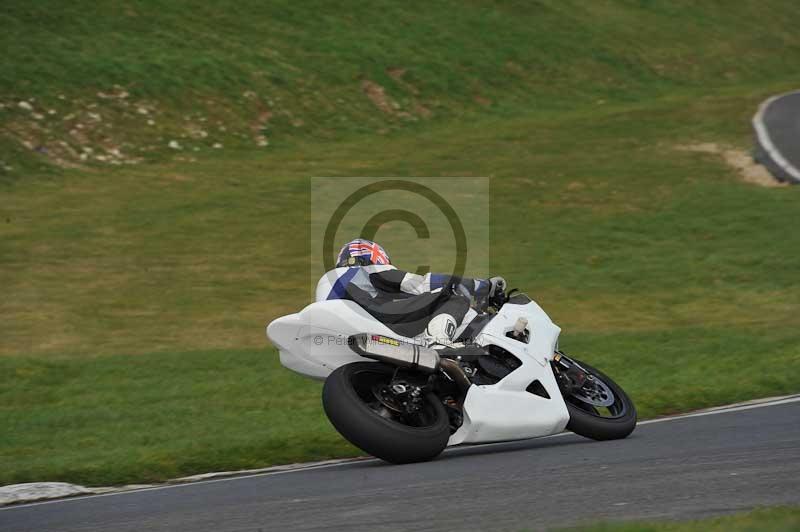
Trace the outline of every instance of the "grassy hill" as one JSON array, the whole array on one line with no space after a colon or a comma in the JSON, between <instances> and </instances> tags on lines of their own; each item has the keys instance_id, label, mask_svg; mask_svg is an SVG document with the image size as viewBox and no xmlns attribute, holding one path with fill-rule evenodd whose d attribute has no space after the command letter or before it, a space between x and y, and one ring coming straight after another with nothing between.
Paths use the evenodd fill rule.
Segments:
<instances>
[{"instance_id":1,"label":"grassy hill","mask_svg":"<svg viewBox=\"0 0 800 532\"><path fill-rule=\"evenodd\" d=\"M0 417L0 484L44 479L102 483L163 479L177 475L357 453L330 428L319 405L319 386L281 369L262 332L267 321L309 303L309 176L491 176L491 266L534 297L564 329L561 346L609 372L629 391L645 416L799 390L794 375L800 368L800 235L788 229L800 218L800 188L767 188L747 183L726 153L745 154L752 141L748 122L759 100L797 85L800 10L791 1L731 2L439 2L434 5L270 3L133 2L106 8L90 3L8 3L0 16L7 59L0 64L0 195ZM393 257L400 264L412 258L403 249Z\"/></svg>"},{"instance_id":2,"label":"grassy hill","mask_svg":"<svg viewBox=\"0 0 800 532\"><path fill-rule=\"evenodd\" d=\"M147 0L121 3L73 2L6 2L0 20L4 29L0 39L6 58L0 66L0 113L4 125L0 140L0 172L16 177L54 163L61 166L130 164L163 159L179 149L192 157L222 149L291 145L295 139L337 140L367 134L384 134L418 124L475 114L516 115L520 111L565 110L598 102L630 102L670 95L677 90L730 87L750 82L780 81L795 70L799 46L796 36L797 8L791 1L738 1L734 9L726 1L632 1L446 2L409 4L386 1L331 4L325 2L253 1L205 3Z\"/></svg>"}]
</instances>

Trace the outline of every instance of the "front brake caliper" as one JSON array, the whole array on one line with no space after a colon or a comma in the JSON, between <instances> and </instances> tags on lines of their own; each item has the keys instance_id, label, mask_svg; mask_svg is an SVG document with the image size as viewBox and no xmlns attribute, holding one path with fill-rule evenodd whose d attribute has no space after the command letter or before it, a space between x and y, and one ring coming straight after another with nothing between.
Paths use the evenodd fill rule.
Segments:
<instances>
[{"instance_id":1,"label":"front brake caliper","mask_svg":"<svg viewBox=\"0 0 800 532\"><path fill-rule=\"evenodd\" d=\"M582 388L586 382L591 377L581 368L570 360L560 352L557 352L553 359L556 374L559 385L564 389L571 392L573 390Z\"/></svg>"}]
</instances>

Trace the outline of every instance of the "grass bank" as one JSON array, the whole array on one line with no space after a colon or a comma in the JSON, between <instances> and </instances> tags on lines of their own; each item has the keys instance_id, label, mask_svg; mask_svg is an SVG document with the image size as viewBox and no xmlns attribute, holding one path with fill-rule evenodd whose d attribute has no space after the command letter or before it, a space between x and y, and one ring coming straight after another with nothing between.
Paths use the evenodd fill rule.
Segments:
<instances>
[{"instance_id":1,"label":"grass bank","mask_svg":"<svg viewBox=\"0 0 800 532\"><path fill-rule=\"evenodd\" d=\"M282 370L262 333L267 321L309 303L309 176L490 176L491 269L533 296L563 328L562 347L617 377L646 417L761 396L799 391L792 376L800 370L800 254L800 234L789 229L800 217L800 189L751 185L725 154L746 156L752 140L748 121L759 101L798 82L787 68L799 58L793 2L688 3L619 1L593 4L552 2L439 4L414 11L390 3L308 15L312 5L250 4L192 9L181 3L142 2L112 13L84 2L45 7L14 3L1 15L12 60L0 66L3 160L14 168L0 182L0 457L0 484L47 479L96 484L159 480L184 474L354 454L323 418L317 385ZM391 247L397 264L414 263L414 248ZM382 230L377 239L392 242L392 231ZM89 19L105 31L88 31Z\"/></svg>"},{"instance_id":2,"label":"grass bank","mask_svg":"<svg viewBox=\"0 0 800 532\"><path fill-rule=\"evenodd\" d=\"M785 532L796 531L800 526L800 509L790 507L786 508L776 508L758 509L750 512L729 516L682 522L643 522L619 523L609 523L571 529L582 532L693 532L697 531L708 532Z\"/></svg>"},{"instance_id":3,"label":"grass bank","mask_svg":"<svg viewBox=\"0 0 800 532\"><path fill-rule=\"evenodd\" d=\"M59 359L35 357L0 357L0 370L11 381L0 390L0 412L4 420L0 485L45 479L69 481L85 485L105 485L159 481L200 472L254 468L268 465L364 454L341 439L325 418L320 401L321 385L285 371L272 348ZM775 394L796 392L797 349L800 333L752 328L731 333L725 328L597 335L570 333L561 342L570 350L608 371L629 391L644 417ZM755 371L766 364L786 371Z\"/></svg>"},{"instance_id":4,"label":"grass bank","mask_svg":"<svg viewBox=\"0 0 800 532\"><path fill-rule=\"evenodd\" d=\"M319 385L283 371L262 335L265 322L311 301L305 268L288 268L274 257L307 255L307 241L292 237L305 229L308 173L400 174L451 175L466 171L494 174L491 191L492 225L492 268L532 294L563 328L562 347L604 369L630 391L644 417L798 390L793 376L800 368L797 285L792 276L800 267L798 235L782 228L800 212L797 188L764 188L749 184L719 156L674 149L676 143L707 140L744 146L748 135L744 112L763 96L763 89L746 89L708 101L688 97L612 108L593 108L561 116L533 116L448 126L436 131L381 140L366 154L359 143L305 145L304 160L294 160L294 152L206 160L188 168L166 165L116 173L113 185L100 173L18 183L6 190L16 201L4 206L2 281L14 296L4 300L2 375L0 410L4 419L0 483L49 479L101 484L159 480L209 470L239 468L357 454L331 429L320 408ZM396 261L414 260L400 252Z\"/></svg>"},{"instance_id":5,"label":"grass bank","mask_svg":"<svg viewBox=\"0 0 800 532\"><path fill-rule=\"evenodd\" d=\"M631 101L660 97L688 88L733 87L752 81L778 81L794 70L800 47L796 33L797 11L792 0L739 0L734 10L724 0L666 2L605 1L588 4L576 0L439 2L400 4L386 0L342 3L276 1L267 3L250 0L199 4L185 0L146 0L109 5L83 0L66 3L49 0L37 2L8 1L0 15L0 43L7 59L0 65L0 176L8 179L75 166L100 168L177 158L188 162L201 154L236 149L269 150L305 139L337 140L365 135L382 135L472 115L515 116L520 109L567 109L599 101Z\"/></svg>"}]
</instances>

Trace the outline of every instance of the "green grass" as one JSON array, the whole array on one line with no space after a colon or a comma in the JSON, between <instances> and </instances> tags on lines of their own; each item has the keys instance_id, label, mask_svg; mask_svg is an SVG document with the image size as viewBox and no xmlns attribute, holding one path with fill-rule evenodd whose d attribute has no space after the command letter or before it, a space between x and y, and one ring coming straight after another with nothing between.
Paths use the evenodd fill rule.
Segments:
<instances>
[{"instance_id":1,"label":"green grass","mask_svg":"<svg viewBox=\"0 0 800 532\"><path fill-rule=\"evenodd\" d=\"M36 130L47 146L60 139L83 146L60 124L43 133L19 107L1 109L0 156L14 167L0 181L0 484L48 479L100 484L161 480L185 474L357 454L323 418L318 385L282 369L264 337L264 324L309 302L309 176L491 176L491 269L533 296L563 329L561 345L566 351L604 369L630 391L643 417L799 390L794 377L800 369L800 234L790 229L800 217L800 188L763 188L746 183L720 156L676 149L683 145L710 142L746 151L751 143L749 119L761 99L795 87L800 41L793 29L799 13L792 2L695 3L611 1L590 3L444 3L415 10L391 2L329 13L325 7L251 3L191 9L178 2L129 4L113 12L80 2L44 8L15 2L0 15L11 60L0 65L0 101L30 96L62 117L81 98L81 115L99 109L104 119L86 137L86 146L123 143L146 161L114 168L90 159L71 169L51 165L55 158L20 148L19 135ZM360 89L363 79L380 83L410 116L380 111ZM266 132L252 118L278 99ZM413 248L389 250L400 266L413 263ZM125 98L97 98L117 83L131 94ZM186 124L215 131L207 138L190 140ZM403 67L417 94L387 73ZM179 138L185 149L176 155L163 150L169 138ZM252 147L262 132L271 138L268 148ZM433 112L413 114L415 101ZM752 25L755 12L773 17ZM444 26L444 13L459 13ZM377 239L392 241L385 228Z\"/></svg>"},{"instance_id":2,"label":"green grass","mask_svg":"<svg viewBox=\"0 0 800 532\"><path fill-rule=\"evenodd\" d=\"M0 389L0 413L3 419L1 484L40 480L67 480L88 485L103 485L165 480L199 472L254 468L267 465L363 454L340 438L324 416L320 399L321 385L282 369L273 350L252 349L72 358L0 357L0 369L9 382ZM797 370L797 346L800 332L775 334L768 330L747 330L731 335L724 329L680 330L680 337L671 332L603 335L567 334L563 343L617 378L636 401L643 416L683 411L698 406L724 403L772 394L797 391L794 371L764 371L754 378L752 353L766 353L758 362Z\"/></svg>"},{"instance_id":3,"label":"green grass","mask_svg":"<svg viewBox=\"0 0 800 532\"><path fill-rule=\"evenodd\" d=\"M800 530L800 509L793 507L780 507L758 509L750 512L729 516L682 522L643 522L619 523L608 523L568 529L583 532L691 532L695 531L710 532L786 532Z\"/></svg>"},{"instance_id":4,"label":"green grass","mask_svg":"<svg viewBox=\"0 0 800 532\"><path fill-rule=\"evenodd\" d=\"M4 423L2 484L57 477L90 484L125 483L172 478L196 471L251 468L262 465L265 455L280 463L319 459L340 454L352 454L354 450L334 434L321 409L318 385L281 369L276 359L258 350L236 350L117 357L111 356L78 359L0 358L2 373L13 376L11 384L0 392Z\"/></svg>"},{"instance_id":5,"label":"green grass","mask_svg":"<svg viewBox=\"0 0 800 532\"><path fill-rule=\"evenodd\" d=\"M274 147L309 138L332 140L417 128L420 124L479 114L515 116L522 105L526 110L565 110L600 101L634 101L664 96L687 88L732 87L752 81L783 81L794 69L800 46L796 35L797 9L792 0L739 0L733 10L728 2L606 0L587 4L578 0L435 2L350 1L342 3L247 0L199 4L184 0L147 0L103 5L85 0L66 3L49 0L36 2L7 1L0 16L0 43L7 59L0 64L0 161L0 170L15 179L31 171L53 171L48 163L107 166L112 163L171 158L170 140L180 141L185 159L216 150L211 147L219 142L225 148L253 148L262 134ZM36 114L19 108L18 102L31 100ZM78 156L86 147L93 150L84 161Z\"/></svg>"}]
</instances>

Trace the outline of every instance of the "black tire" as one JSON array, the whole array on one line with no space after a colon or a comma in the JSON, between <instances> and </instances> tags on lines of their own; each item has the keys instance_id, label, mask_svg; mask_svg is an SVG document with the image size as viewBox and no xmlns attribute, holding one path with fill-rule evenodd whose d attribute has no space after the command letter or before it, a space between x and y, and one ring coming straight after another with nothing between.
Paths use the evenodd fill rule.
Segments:
<instances>
[{"instance_id":1,"label":"black tire","mask_svg":"<svg viewBox=\"0 0 800 532\"><path fill-rule=\"evenodd\" d=\"M565 399L570 416L570 420L566 429L585 437L596 440L610 440L626 438L636 428L637 416L634 404L621 387L614 382L611 378L595 368L578 360L572 359L596 377L603 381L611 390L624 407L623 412L617 417L604 417L591 413L586 409L573 402L567 396Z\"/></svg>"},{"instance_id":2,"label":"black tire","mask_svg":"<svg viewBox=\"0 0 800 532\"><path fill-rule=\"evenodd\" d=\"M397 464L426 461L438 456L446 447L450 434L448 416L440 400L433 394L426 395L424 409L431 422L428 426L417 427L406 425L392 419L387 419L368 406L353 386L354 379L365 374L370 374L374 377L377 372L388 381L395 371L395 367L375 362L355 362L339 367L330 374L324 384L322 395L323 406L327 416L339 433L355 446L372 455L388 462Z\"/></svg>"}]
</instances>

